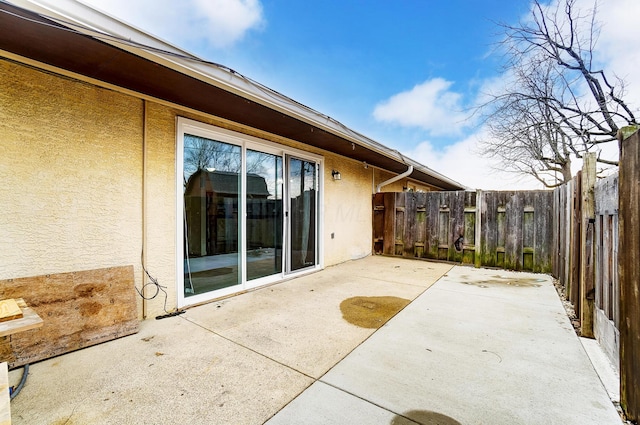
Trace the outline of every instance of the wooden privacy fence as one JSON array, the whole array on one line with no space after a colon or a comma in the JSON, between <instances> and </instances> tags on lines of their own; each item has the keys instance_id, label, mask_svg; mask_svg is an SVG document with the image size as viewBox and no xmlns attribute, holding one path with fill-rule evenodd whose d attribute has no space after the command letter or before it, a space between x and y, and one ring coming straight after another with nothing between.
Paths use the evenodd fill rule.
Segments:
<instances>
[{"instance_id":1,"label":"wooden privacy fence","mask_svg":"<svg viewBox=\"0 0 640 425\"><path fill-rule=\"evenodd\" d=\"M583 169L574 179L552 191L475 191L408 193L378 193L373 196L373 248L375 254L443 260L475 265L550 273L560 281L580 320L580 329L583 336L596 338L612 362L619 368L621 405L628 420L640 421L640 134L635 126L627 137L619 136L621 151L618 174L596 182L595 153L585 153Z\"/></svg>"},{"instance_id":2,"label":"wooden privacy fence","mask_svg":"<svg viewBox=\"0 0 640 425\"><path fill-rule=\"evenodd\" d=\"M483 266L540 272L551 272L551 254L553 193L549 191L480 191L376 193L373 199L373 233L374 253L413 258L436 259Z\"/></svg>"}]
</instances>

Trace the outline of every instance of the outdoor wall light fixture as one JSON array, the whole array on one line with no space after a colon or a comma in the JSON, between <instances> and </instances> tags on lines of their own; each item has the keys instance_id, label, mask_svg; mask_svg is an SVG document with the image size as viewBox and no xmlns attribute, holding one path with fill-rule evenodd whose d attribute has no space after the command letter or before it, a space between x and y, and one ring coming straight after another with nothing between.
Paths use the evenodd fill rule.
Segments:
<instances>
[{"instance_id":1,"label":"outdoor wall light fixture","mask_svg":"<svg viewBox=\"0 0 640 425\"><path fill-rule=\"evenodd\" d=\"M341 180L341 175L339 171L333 170L332 169L332 174L333 180Z\"/></svg>"}]
</instances>

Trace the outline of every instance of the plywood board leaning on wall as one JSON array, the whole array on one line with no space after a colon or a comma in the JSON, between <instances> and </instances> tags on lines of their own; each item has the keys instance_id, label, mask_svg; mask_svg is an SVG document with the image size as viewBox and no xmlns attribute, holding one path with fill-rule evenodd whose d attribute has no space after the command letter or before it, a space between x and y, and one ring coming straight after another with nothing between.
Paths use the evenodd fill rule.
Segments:
<instances>
[{"instance_id":1,"label":"plywood board leaning on wall","mask_svg":"<svg viewBox=\"0 0 640 425\"><path fill-rule=\"evenodd\" d=\"M123 266L84 271L4 280L0 281L0 299L9 298L22 298L45 321L41 328L28 331L12 336L11 341L13 360L10 364L11 368L41 360L138 332L139 326L136 309L136 297L133 266Z\"/></svg>"}]
</instances>

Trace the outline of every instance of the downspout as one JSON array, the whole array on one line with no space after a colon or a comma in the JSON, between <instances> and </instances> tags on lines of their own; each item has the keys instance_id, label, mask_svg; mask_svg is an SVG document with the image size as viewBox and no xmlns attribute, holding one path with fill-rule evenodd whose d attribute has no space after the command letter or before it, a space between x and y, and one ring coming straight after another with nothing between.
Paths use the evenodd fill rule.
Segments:
<instances>
[{"instance_id":1,"label":"downspout","mask_svg":"<svg viewBox=\"0 0 640 425\"><path fill-rule=\"evenodd\" d=\"M376 193L379 193L382 187L395 182L399 180L409 176L413 171L414 169L413 165L409 165L407 171L383 182L377 185Z\"/></svg>"}]
</instances>

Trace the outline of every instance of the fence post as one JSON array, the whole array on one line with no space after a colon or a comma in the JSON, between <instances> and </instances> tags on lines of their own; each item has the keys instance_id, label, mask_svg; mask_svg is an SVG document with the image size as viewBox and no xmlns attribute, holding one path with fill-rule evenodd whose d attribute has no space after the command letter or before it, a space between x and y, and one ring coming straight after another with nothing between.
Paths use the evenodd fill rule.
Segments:
<instances>
[{"instance_id":1,"label":"fence post","mask_svg":"<svg viewBox=\"0 0 640 425\"><path fill-rule=\"evenodd\" d=\"M619 241L618 258L620 294L620 318L619 322L620 340L620 385L621 405L628 420L633 421L640 421L640 266L640 228L639 224L640 216L640 134L636 127L633 134L625 138L623 134L628 128L623 129L618 135L621 151L619 165Z\"/></svg>"},{"instance_id":2,"label":"fence post","mask_svg":"<svg viewBox=\"0 0 640 425\"><path fill-rule=\"evenodd\" d=\"M483 190L477 189L475 193L476 199L475 227L474 232L475 230L475 244L474 265L478 268L482 266L483 257L483 253L481 252L482 242L481 244L482 232L482 219L483 199Z\"/></svg>"},{"instance_id":3,"label":"fence post","mask_svg":"<svg viewBox=\"0 0 640 425\"><path fill-rule=\"evenodd\" d=\"M589 338L593 338L595 287L594 283L595 279L594 254L595 216L595 211L594 190L596 175L596 154L591 152L584 155L583 162L581 189L582 206L581 215L581 250L580 255L581 259L580 278L580 303L581 335Z\"/></svg>"}]
</instances>

